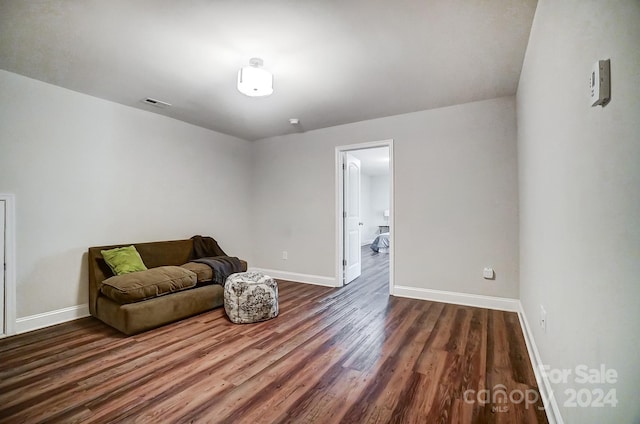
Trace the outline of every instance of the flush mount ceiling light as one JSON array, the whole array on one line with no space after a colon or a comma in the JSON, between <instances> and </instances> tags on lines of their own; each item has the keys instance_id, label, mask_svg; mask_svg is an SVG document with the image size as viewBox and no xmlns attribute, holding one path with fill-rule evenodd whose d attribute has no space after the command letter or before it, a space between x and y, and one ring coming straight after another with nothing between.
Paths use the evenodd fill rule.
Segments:
<instances>
[{"instance_id":1,"label":"flush mount ceiling light","mask_svg":"<svg viewBox=\"0 0 640 424\"><path fill-rule=\"evenodd\" d=\"M240 69L238 73L237 87L240 92L248 96L254 97L267 96L273 94L273 74L262 68L263 64L263 60L259 58L252 58L249 62L250 65Z\"/></svg>"}]
</instances>

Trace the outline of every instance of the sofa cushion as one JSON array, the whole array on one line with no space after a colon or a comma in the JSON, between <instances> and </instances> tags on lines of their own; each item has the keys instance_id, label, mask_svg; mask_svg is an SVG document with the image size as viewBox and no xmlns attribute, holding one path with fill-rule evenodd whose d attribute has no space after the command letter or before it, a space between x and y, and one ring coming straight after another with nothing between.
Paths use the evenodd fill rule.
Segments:
<instances>
[{"instance_id":1,"label":"sofa cushion","mask_svg":"<svg viewBox=\"0 0 640 424\"><path fill-rule=\"evenodd\" d=\"M101 253L105 261L111 269L115 276L128 273L147 270L147 269L135 247L132 244L131 246L116 248L108 250L102 250Z\"/></svg>"},{"instance_id":2,"label":"sofa cushion","mask_svg":"<svg viewBox=\"0 0 640 424\"><path fill-rule=\"evenodd\" d=\"M161 296L167 294L180 291L194 287L197 282L196 274L186 269L176 266L164 266L141 271L124 274L111 277L103 281L100 288L102 294L116 302L122 304L127 304Z\"/></svg>"},{"instance_id":3,"label":"sofa cushion","mask_svg":"<svg viewBox=\"0 0 640 424\"><path fill-rule=\"evenodd\" d=\"M211 267L207 265L202 263L192 262L188 262L180 266L193 272L197 275L197 283L210 282L213 278L213 271Z\"/></svg>"}]
</instances>

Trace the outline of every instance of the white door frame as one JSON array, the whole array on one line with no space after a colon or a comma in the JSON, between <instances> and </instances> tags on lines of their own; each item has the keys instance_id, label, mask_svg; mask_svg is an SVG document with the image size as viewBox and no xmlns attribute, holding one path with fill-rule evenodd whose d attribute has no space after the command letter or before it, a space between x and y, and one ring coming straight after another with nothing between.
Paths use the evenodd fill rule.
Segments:
<instances>
[{"instance_id":1,"label":"white door frame","mask_svg":"<svg viewBox=\"0 0 640 424\"><path fill-rule=\"evenodd\" d=\"M6 265L4 294L5 304L4 329L0 329L0 337L2 337L15 334L16 310L16 293L15 252L16 248L15 239L15 196L12 194L4 194L0 193L0 201L5 201L5 236L3 241L0 236L0 242L5 242L5 261Z\"/></svg>"},{"instance_id":2,"label":"white door frame","mask_svg":"<svg viewBox=\"0 0 640 424\"><path fill-rule=\"evenodd\" d=\"M395 247L394 236L395 229L394 220L394 196L393 139L376 141L340 146L335 147L335 161L336 183L335 191L336 195L336 209L335 213L336 223L336 258L335 262L336 266L336 287L342 287L344 280L344 270L343 266L344 252L343 235L344 229L342 212L344 209L344 179L342 171L342 154L349 151L380 147L388 147L389 151L390 196L389 215L389 236L390 240L389 257L389 294L393 296L394 290L394 251Z\"/></svg>"}]
</instances>

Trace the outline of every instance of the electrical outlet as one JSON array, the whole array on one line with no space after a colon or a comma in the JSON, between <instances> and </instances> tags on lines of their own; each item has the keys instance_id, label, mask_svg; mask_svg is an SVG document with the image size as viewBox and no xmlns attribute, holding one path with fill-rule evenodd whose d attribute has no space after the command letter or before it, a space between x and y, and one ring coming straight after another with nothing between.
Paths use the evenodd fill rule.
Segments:
<instances>
[{"instance_id":1,"label":"electrical outlet","mask_svg":"<svg viewBox=\"0 0 640 424\"><path fill-rule=\"evenodd\" d=\"M492 280L495 279L495 273L493 269L494 268L486 267L483 270L483 278L486 279Z\"/></svg>"},{"instance_id":2,"label":"electrical outlet","mask_svg":"<svg viewBox=\"0 0 640 424\"><path fill-rule=\"evenodd\" d=\"M286 251L282 251L282 260L287 260L288 258L288 252Z\"/></svg>"},{"instance_id":3,"label":"electrical outlet","mask_svg":"<svg viewBox=\"0 0 640 424\"><path fill-rule=\"evenodd\" d=\"M540 313L539 324L543 331L546 333L547 325L547 313L543 305L540 305Z\"/></svg>"}]
</instances>

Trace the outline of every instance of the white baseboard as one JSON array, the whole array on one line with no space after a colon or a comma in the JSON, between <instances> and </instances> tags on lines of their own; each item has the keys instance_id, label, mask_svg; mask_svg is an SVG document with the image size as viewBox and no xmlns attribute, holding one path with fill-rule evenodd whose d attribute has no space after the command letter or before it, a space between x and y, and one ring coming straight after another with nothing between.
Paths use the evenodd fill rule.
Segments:
<instances>
[{"instance_id":1,"label":"white baseboard","mask_svg":"<svg viewBox=\"0 0 640 424\"><path fill-rule=\"evenodd\" d=\"M76 319L85 317L90 315L88 303L48 312L16 319L16 324L15 326L16 334L27 332Z\"/></svg>"},{"instance_id":2,"label":"white baseboard","mask_svg":"<svg viewBox=\"0 0 640 424\"><path fill-rule=\"evenodd\" d=\"M268 269L250 267L249 270L252 271L261 272L274 278L317 285L329 287L336 287L336 279L333 277L328 277L306 274L295 273L291 272Z\"/></svg>"},{"instance_id":3,"label":"white baseboard","mask_svg":"<svg viewBox=\"0 0 640 424\"><path fill-rule=\"evenodd\" d=\"M491 309L515 312L520 312L520 304L517 299L462 293L403 286L395 286L393 289L394 296L456 304Z\"/></svg>"},{"instance_id":4,"label":"white baseboard","mask_svg":"<svg viewBox=\"0 0 640 424\"><path fill-rule=\"evenodd\" d=\"M520 301L518 301L519 307L518 313L524 338L535 376L538 387L545 409L549 424L564 424L561 414L548 377L544 369L544 365L542 361L524 310Z\"/></svg>"}]
</instances>

